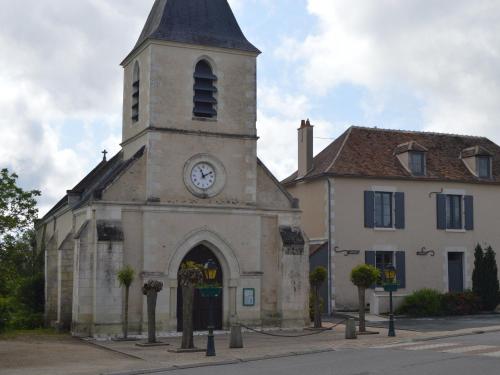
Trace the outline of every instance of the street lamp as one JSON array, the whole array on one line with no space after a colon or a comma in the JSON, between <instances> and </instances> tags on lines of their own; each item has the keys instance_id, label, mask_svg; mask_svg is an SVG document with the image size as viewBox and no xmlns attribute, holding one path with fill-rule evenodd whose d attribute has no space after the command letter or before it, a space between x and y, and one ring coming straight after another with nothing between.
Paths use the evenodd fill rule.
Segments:
<instances>
[{"instance_id":1,"label":"street lamp","mask_svg":"<svg viewBox=\"0 0 500 375\"><path fill-rule=\"evenodd\" d=\"M206 283L209 285L200 289L202 296L208 298L209 305L208 328L209 332L207 342L207 347L206 356L216 356L215 348L214 335L214 313L213 298L220 296L220 288L214 285L216 280L218 268L216 263L212 260L209 260L204 266L203 271Z\"/></svg>"},{"instance_id":2,"label":"street lamp","mask_svg":"<svg viewBox=\"0 0 500 375\"><path fill-rule=\"evenodd\" d=\"M398 283L397 285L396 278L397 273L395 267L391 264L384 269L384 280L385 278L384 289L385 291L389 292L390 311L389 320L389 328L388 337L395 337L396 335L395 330L393 308L393 292L397 291Z\"/></svg>"}]
</instances>

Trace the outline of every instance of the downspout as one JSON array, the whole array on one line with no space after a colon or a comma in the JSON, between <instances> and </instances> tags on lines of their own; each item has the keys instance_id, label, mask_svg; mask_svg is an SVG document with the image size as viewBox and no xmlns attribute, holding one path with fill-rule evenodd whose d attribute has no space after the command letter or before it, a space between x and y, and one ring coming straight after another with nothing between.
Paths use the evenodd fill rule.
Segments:
<instances>
[{"instance_id":1,"label":"downspout","mask_svg":"<svg viewBox=\"0 0 500 375\"><path fill-rule=\"evenodd\" d=\"M331 182L329 177L327 178L328 192L328 255L327 253L328 271L328 309L327 311L329 316L331 316L333 312L332 305L332 264L331 260L332 260L331 252L332 248L331 241L331 201Z\"/></svg>"}]
</instances>

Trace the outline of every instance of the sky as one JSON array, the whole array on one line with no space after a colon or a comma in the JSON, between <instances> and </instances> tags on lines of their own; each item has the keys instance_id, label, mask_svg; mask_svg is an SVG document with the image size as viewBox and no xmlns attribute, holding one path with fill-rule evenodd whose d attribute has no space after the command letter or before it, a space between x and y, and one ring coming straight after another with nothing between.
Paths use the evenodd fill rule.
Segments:
<instances>
[{"instance_id":1,"label":"sky","mask_svg":"<svg viewBox=\"0 0 500 375\"><path fill-rule=\"evenodd\" d=\"M315 128L315 154L352 125L442 132L485 136L500 144L500 0L228 0L247 38L263 52L258 61L258 154L276 176L281 180L296 170L297 158L296 130L302 119L310 118ZM18 1L0 0L3 4L0 18L0 168L8 168L20 176L19 182L25 189L41 189L40 208L42 215L101 160L103 148L114 154L120 150L123 80L123 71L119 64L134 46L154 1L150 0L32 0Z\"/></svg>"}]
</instances>

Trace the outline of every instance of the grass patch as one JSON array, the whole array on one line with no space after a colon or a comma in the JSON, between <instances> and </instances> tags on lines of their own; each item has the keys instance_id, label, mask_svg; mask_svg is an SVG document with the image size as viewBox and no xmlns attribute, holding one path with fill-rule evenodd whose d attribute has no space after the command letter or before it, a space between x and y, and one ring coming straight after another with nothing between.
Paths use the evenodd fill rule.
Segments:
<instances>
[{"instance_id":1,"label":"grass patch","mask_svg":"<svg viewBox=\"0 0 500 375\"><path fill-rule=\"evenodd\" d=\"M58 333L55 329L51 328L38 328L36 329L27 330L25 329L10 329L0 334L0 340L10 340L24 337L51 336L61 336L66 335L62 333Z\"/></svg>"}]
</instances>

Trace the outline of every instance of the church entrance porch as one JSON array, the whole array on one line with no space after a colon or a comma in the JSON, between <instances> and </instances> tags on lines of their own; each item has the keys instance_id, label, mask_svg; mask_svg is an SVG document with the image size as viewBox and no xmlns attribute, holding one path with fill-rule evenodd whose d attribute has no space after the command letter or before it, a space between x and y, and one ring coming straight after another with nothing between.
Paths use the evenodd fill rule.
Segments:
<instances>
[{"instance_id":1,"label":"church entrance porch","mask_svg":"<svg viewBox=\"0 0 500 375\"><path fill-rule=\"evenodd\" d=\"M201 265L205 265L210 260L214 261L217 266L217 276L216 281L221 287L223 284L223 273L222 268L216 256L210 249L203 245L199 245L192 249L184 258L181 264L185 262L191 261ZM195 289L195 293L193 307L193 326L195 331L206 331L208 328L208 322L209 308L208 299L201 296L199 290ZM215 329L220 330L223 328L223 293L218 297L213 299ZM180 333L183 329L183 323L182 319L183 313L183 301L182 288L179 286L177 290L177 329Z\"/></svg>"}]
</instances>

